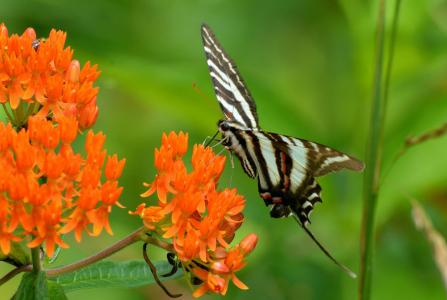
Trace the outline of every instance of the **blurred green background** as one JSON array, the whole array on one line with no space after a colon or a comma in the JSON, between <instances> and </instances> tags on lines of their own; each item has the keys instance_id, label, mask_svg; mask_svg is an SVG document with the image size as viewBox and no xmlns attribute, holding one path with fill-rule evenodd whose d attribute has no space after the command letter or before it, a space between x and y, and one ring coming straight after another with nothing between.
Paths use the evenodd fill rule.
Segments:
<instances>
[{"instance_id":1,"label":"blurred green background","mask_svg":"<svg viewBox=\"0 0 447 300\"><path fill-rule=\"evenodd\" d=\"M200 23L208 22L227 51L235 60L257 103L261 126L267 130L317 141L359 157L364 157L369 120L373 66L376 1L292 0L271 1L201 0L186 1L118 0L76 1L62 0L0 0L0 21L5 23L10 32L22 33L27 27L35 27L38 36L47 36L52 27L68 32L67 45L71 45L82 64L89 60L99 65L102 74L98 82L100 115L94 129L106 132L108 150L128 159L121 182L125 188L121 201L127 208L114 210L111 216L114 237L104 234L99 238L86 238L60 255L56 264L67 263L91 254L137 228L141 223L138 218L126 214L141 202L142 182L154 179L153 149L159 145L162 132L183 130L190 133L190 144L199 143L216 131L216 121L222 117L211 86L200 38ZM396 164L384 182L377 213L375 264L373 283L373 299L446 299L442 279L434 263L430 246L423 235L414 228L408 196L419 199L442 234L447 234L447 141L446 137L415 147ZM272 220L258 195L256 182L245 175L238 162L232 170L229 163L221 184L235 186L247 199L246 220L237 237L253 232L259 235L260 241L247 266L238 276L251 288L246 292L231 286L227 299L356 299L358 281L348 277L323 255L292 219ZM403 1L390 93L385 136L384 162L386 169L406 137L440 125L447 120L447 0ZM359 265L359 240L361 221L362 174L343 172L321 178L324 203L316 208L312 216L312 231L340 261L357 270ZM99 289L69 293L69 299L167 299L157 286L135 289ZM141 245L135 245L112 257L117 260L141 257ZM187 284L181 279L166 283L172 291L185 293L184 299L191 298ZM0 299L9 299L19 282L17 278L0 288ZM195 83L206 97L202 97L191 87ZM153 258L164 258L163 252L153 252ZM0 270L3 274L11 268L2 264ZM393 1L389 1L388 16L390 20Z\"/></svg>"}]
</instances>

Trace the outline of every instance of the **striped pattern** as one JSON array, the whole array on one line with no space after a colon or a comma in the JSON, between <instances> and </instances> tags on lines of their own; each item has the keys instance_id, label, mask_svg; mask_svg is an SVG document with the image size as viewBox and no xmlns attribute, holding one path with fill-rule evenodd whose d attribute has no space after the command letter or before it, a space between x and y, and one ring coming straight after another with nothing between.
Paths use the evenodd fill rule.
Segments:
<instances>
[{"instance_id":1,"label":"striped pattern","mask_svg":"<svg viewBox=\"0 0 447 300\"><path fill-rule=\"evenodd\" d=\"M253 179L257 174L259 191L267 206L271 206L271 216L275 218L296 215L303 224L308 224L309 216L315 204L322 201L320 196L321 188L314 178L343 168L358 171L363 169L362 162L338 151L316 143L283 135L245 128L236 122L232 121L220 121L218 125L225 141L224 145L236 154L240 160L244 170Z\"/></svg>"},{"instance_id":2,"label":"striped pattern","mask_svg":"<svg viewBox=\"0 0 447 300\"><path fill-rule=\"evenodd\" d=\"M209 70L214 87L216 95L226 119L218 121L218 127L223 139L222 144L239 158L243 169L249 177L258 179L258 187L260 196L269 208L271 217L276 218L292 216L296 218L307 234L329 258L351 275L351 271L336 261L331 255L315 238L308 228L310 214L317 202L321 202L321 188L315 178L337 170L347 169L360 172L364 167L362 162L348 155L320 144L301 139L263 131L259 127L255 103L237 70L235 65L220 45L212 31L207 25L202 25L202 37Z\"/></svg>"},{"instance_id":3,"label":"striped pattern","mask_svg":"<svg viewBox=\"0 0 447 300\"><path fill-rule=\"evenodd\" d=\"M206 24L202 24L202 39L209 69L209 71L213 84L216 96L219 102L221 109L228 120L233 120L250 128L258 128L258 120L255 103L251 95L231 58L228 56L220 45L211 29Z\"/></svg>"}]
</instances>

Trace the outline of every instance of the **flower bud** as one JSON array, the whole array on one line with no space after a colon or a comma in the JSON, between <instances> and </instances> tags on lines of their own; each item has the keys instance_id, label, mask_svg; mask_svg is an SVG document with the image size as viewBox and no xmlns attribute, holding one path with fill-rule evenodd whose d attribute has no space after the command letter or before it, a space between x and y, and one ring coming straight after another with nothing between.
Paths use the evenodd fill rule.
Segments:
<instances>
[{"instance_id":1,"label":"flower bud","mask_svg":"<svg viewBox=\"0 0 447 300\"><path fill-rule=\"evenodd\" d=\"M240 242L239 246L242 251L246 254L248 254L253 251L257 244L258 238L254 233L248 235Z\"/></svg>"},{"instance_id":2,"label":"flower bud","mask_svg":"<svg viewBox=\"0 0 447 300\"><path fill-rule=\"evenodd\" d=\"M6 26L2 23L1 25L0 23L0 39L3 38L8 38L8 30Z\"/></svg>"},{"instance_id":3,"label":"flower bud","mask_svg":"<svg viewBox=\"0 0 447 300\"><path fill-rule=\"evenodd\" d=\"M23 36L25 36L29 37L31 41L37 40L36 39L36 33L34 29L30 27L28 28L24 31Z\"/></svg>"},{"instance_id":4,"label":"flower bud","mask_svg":"<svg viewBox=\"0 0 447 300\"><path fill-rule=\"evenodd\" d=\"M79 82L80 72L80 64L78 60L72 60L70 64L67 71L66 76L67 81L71 82L72 83L77 83Z\"/></svg>"},{"instance_id":5,"label":"flower bud","mask_svg":"<svg viewBox=\"0 0 447 300\"><path fill-rule=\"evenodd\" d=\"M224 274L230 272L230 269L225 265L226 264L220 261L216 261L218 262L213 262L211 265L211 270L212 270L216 273Z\"/></svg>"},{"instance_id":6,"label":"flower bud","mask_svg":"<svg viewBox=\"0 0 447 300\"><path fill-rule=\"evenodd\" d=\"M96 104L96 98L92 101L82 109L79 113L79 125L82 130L89 128L95 124L98 114L98 108Z\"/></svg>"}]
</instances>

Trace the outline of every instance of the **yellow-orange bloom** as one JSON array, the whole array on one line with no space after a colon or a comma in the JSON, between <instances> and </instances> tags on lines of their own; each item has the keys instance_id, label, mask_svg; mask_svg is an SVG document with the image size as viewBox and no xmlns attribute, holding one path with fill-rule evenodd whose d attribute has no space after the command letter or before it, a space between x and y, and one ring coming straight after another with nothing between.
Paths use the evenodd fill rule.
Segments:
<instances>
[{"instance_id":1,"label":"yellow-orange bloom","mask_svg":"<svg viewBox=\"0 0 447 300\"><path fill-rule=\"evenodd\" d=\"M98 235L104 227L111 234L108 217L113 205L117 205L122 189L118 184L117 180L121 174L125 161L119 161L116 156L108 156L106 179L101 181L106 153L103 147L105 136L101 133L87 132L86 159L74 152L70 142L76 139L78 131L78 121L73 117L59 116L56 123L37 115L29 118L27 129L23 128L17 133L10 124L6 125L0 122L0 245L2 252L6 254L10 251L10 241L16 241L25 236L33 237L28 247L33 248L45 243L47 255L52 256L57 245L64 248L69 247L59 235L74 231L78 242L84 229L90 235Z\"/></svg>"},{"instance_id":2,"label":"yellow-orange bloom","mask_svg":"<svg viewBox=\"0 0 447 300\"><path fill-rule=\"evenodd\" d=\"M40 39L37 44L35 29L29 28L21 35L9 35L5 25L0 23L0 103L8 104L11 111L7 111L10 121L17 127L25 125L28 115L38 114L43 117L58 118L63 115L78 119L80 129L90 128L95 122L98 112L96 101L98 88L93 86L100 73L96 65L92 66L87 62L82 68L78 61L73 58L73 52L69 47L65 47L66 34L61 31L51 30L48 38ZM12 114L16 110L22 112Z\"/></svg>"},{"instance_id":3,"label":"yellow-orange bloom","mask_svg":"<svg viewBox=\"0 0 447 300\"><path fill-rule=\"evenodd\" d=\"M224 295L227 290L229 281L233 281L235 285L242 289L248 289L235 275L245 264L244 259L255 247L258 238L254 234L248 235L240 244L232 249L230 245L236 232L244 220L242 212L245 206L245 198L237 193L236 189L217 189L218 181L223 171L226 157L215 154L211 149L198 144L194 146L191 160L192 170L188 171L183 161L183 157L187 152L188 135L181 132L177 134L172 131L169 135L163 134L161 147L155 150L155 166L158 170L154 182L143 184L149 188L141 197L148 197L157 192L158 202L156 206L148 206L144 203L139 205L133 214L139 215L148 229L156 232L166 239L170 239L177 255L191 279L197 278L202 282L202 286L194 292L193 296L198 297L208 292L218 293Z\"/></svg>"}]
</instances>

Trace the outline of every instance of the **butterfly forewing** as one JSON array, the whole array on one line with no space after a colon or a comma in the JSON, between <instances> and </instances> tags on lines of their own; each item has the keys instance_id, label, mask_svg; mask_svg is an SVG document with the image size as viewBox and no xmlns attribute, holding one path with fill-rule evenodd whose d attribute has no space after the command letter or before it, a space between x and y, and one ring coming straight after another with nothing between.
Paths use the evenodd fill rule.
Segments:
<instances>
[{"instance_id":1,"label":"butterfly forewing","mask_svg":"<svg viewBox=\"0 0 447 300\"><path fill-rule=\"evenodd\" d=\"M258 120L255 103L251 95L231 58L225 52L212 31L207 25L202 24L202 39L210 74L214 87L215 92L221 108L228 120L236 121L248 128L258 128Z\"/></svg>"}]
</instances>

